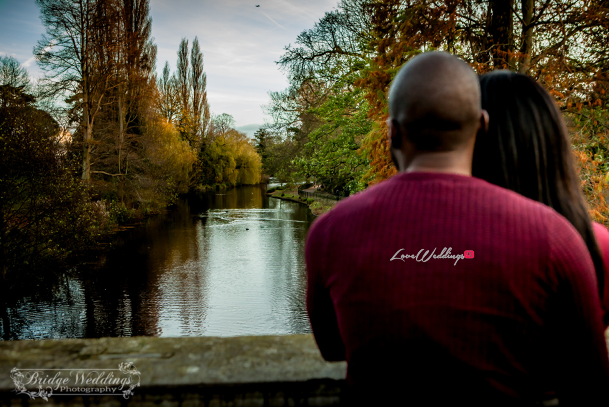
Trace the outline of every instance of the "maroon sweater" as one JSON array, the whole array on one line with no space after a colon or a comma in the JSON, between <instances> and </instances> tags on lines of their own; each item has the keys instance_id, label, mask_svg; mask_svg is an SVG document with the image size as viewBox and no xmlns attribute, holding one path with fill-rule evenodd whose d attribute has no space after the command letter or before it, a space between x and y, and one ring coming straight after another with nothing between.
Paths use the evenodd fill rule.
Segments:
<instances>
[{"instance_id":1,"label":"maroon sweater","mask_svg":"<svg viewBox=\"0 0 609 407\"><path fill-rule=\"evenodd\" d=\"M400 174L341 202L333 210L316 220L309 231L306 247L308 281L307 307L315 338L322 354L328 360L348 360L347 381L356 388L386 393L399 392L401 397L435 399L442 389L450 389L449 402L461 398L471 401L474 393L482 404L490 399L521 403L543 399L545 394L556 392L562 405L578 405L606 397L609 380L609 364L593 265L582 239L568 221L548 207L476 178L454 174L414 172Z\"/></svg>"},{"instance_id":2,"label":"maroon sweater","mask_svg":"<svg viewBox=\"0 0 609 407\"><path fill-rule=\"evenodd\" d=\"M604 283L603 292L603 302L602 300L605 316L605 321L609 320L609 250L609 232L606 227L598 223L593 222L593 226L594 234L601 252L603 258L605 269Z\"/></svg>"}]
</instances>

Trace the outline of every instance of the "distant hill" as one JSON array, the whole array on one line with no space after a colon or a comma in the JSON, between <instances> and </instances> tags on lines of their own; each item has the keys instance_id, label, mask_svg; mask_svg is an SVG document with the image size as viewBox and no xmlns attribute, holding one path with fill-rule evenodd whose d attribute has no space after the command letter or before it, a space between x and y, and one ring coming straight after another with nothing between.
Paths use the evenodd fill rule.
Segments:
<instances>
[{"instance_id":1,"label":"distant hill","mask_svg":"<svg viewBox=\"0 0 609 407\"><path fill-rule=\"evenodd\" d=\"M250 138L252 138L257 130L263 126L262 124L247 124L249 125L240 126L235 128L237 131L245 133Z\"/></svg>"}]
</instances>

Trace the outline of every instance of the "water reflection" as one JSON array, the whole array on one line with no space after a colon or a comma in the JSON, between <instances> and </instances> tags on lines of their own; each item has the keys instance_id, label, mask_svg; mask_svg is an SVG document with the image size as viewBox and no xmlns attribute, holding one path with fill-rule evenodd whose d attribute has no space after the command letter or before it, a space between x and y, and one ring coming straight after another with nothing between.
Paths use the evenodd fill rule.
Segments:
<instances>
[{"instance_id":1,"label":"water reflection","mask_svg":"<svg viewBox=\"0 0 609 407\"><path fill-rule=\"evenodd\" d=\"M267 198L262 187L244 187L221 192L203 194L181 201L170 213L149 220L145 226L120 235L118 247L90 264L80 266L76 275L65 280L59 288L53 288L52 298L38 299L34 296L17 299L10 304L2 318L2 338L7 339L24 339L115 336L219 336L287 334L310 332L304 304L305 283L304 242L312 216L306 207L295 203Z\"/></svg>"}]
</instances>

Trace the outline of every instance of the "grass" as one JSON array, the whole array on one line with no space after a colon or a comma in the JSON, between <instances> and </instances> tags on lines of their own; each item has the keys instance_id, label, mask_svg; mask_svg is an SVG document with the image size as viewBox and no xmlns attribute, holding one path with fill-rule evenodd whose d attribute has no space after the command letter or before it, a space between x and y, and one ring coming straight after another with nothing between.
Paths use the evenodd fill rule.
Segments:
<instances>
[{"instance_id":1,"label":"grass","mask_svg":"<svg viewBox=\"0 0 609 407\"><path fill-rule=\"evenodd\" d=\"M271 188L267 190L267 194L282 199L307 204L312 213L316 216L319 216L324 213L330 210L335 206L334 202L330 203L318 201L313 198L306 198L298 196L298 190L293 185L292 187L283 189L277 188Z\"/></svg>"},{"instance_id":2,"label":"grass","mask_svg":"<svg viewBox=\"0 0 609 407\"><path fill-rule=\"evenodd\" d=\"M309 207L311 211L314 215L319 216L324 213L327 212L333 208L336 204L337 203L328 203L317 201L315 201L309 205Z\"/></svg>"}]
</instances>

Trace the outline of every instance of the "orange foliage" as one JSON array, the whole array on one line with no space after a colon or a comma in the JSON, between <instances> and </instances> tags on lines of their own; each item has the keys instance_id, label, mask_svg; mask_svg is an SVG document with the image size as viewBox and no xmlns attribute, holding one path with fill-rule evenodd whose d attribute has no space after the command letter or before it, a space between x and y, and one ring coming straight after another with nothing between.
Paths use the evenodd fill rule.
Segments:
<instances>
[{"instance_id":1,"label":"orange foliage","mask_svg":"<svg viewBox=\"0 0 609 407\"><path fill-rule=\"evenodd\" d=\"M366 153L370 160L370 166L364 177L364 181L371 185L388 178L397 173L390 157L386 123L388 117L387 108L387 94L390 83L397 71L408 59L426 49L433 49L438 47L455 27L454 15L456 2L447 1L442 5L434 7L415 1L404 10L404 2L399 0L383 0L369 4L367 9L373 25L373 39L369 45L374 51L374 56L363 76L354 83L366 91L366 98L370 105L369 117L375 122L375 126L363 142L360 151Z\"/></svg>"},{"instance_id":2,"label":"orange foliage","mask_svg":"<svg viewBox=\"0 0 609 407\"><path fill-rule=\"evenodd\" d=\"M369 117L376 124L363 143L361 151L367 154L371 162L365 181L372 184L389 177L395 173L390 157L385 122L387 118L387 92L391 81L398 70L409 58L421 52L436 49L445 50L461 57L479 74L496 69L513 69L531 75L549 90L565 113L585 117L585 112L605 107L609 99L609 54L606 45L609 41L609 6L603 2L585 1L575 4L559 0L532 3L534 7L531 24L535 27L528 48L526 27L522 23L526 18L519 4L510 11L497 2L486 3L450 0L427 2L400 0L376 0L370 2L365 9L372 23L372 39L369 45L372 56L368 62L368 68L355 85L365 90L370 107ZM609 167L609 154L595 157L589 145L591 137L606 145L605 139L598 139L599 129L609 129L607 115L604 110L603 119L591 118L583 131L580 123L576 122L573 127L577 131L573 142L579 146L576 153L582 177L582 184L589 200L593 216L598 220L609 219L609 210L606 199L608 177L604 171ZM492 25L492 20L512 21L513 27Z\"/></svg>"}]
</instances>

